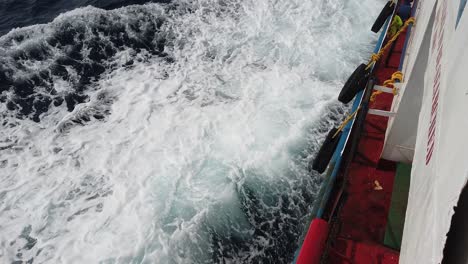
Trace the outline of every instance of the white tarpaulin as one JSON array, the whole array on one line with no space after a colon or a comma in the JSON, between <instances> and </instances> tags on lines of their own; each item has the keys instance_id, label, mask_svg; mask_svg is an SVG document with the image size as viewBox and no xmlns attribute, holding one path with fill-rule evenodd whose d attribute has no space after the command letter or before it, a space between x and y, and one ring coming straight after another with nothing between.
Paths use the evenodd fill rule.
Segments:
<instances>
[{"instance_id":1,"label":"white tarpaulin","mask_svg":"<svg viewBox=\"0 0 468 264\"><path fill-rule=\"evenodd\" d=\"M412 72L415 61L417 57L419 47L422 45L423 38L431 16L436 0L418 0L415 13L417 20L416 24L412 28L412 32L408 44L408 54L405 59L403 67L403 71L408 73Z\"/></svg>"},{"instance_id":2,"label":"white tarpaulin","mask_svg":"<svg viewBox=\"0 0 468 264\"><path fill-rule=\"evenodd\" d=\"M468 16L466 11L462 16L456 29L455 25L460 8L460 0L439 0L437 4L428 62L425 76L423 101L419 119L417 139L411 179L410 191L400 258L400 263L412 264L417 263L440 263L443 257L443 251L452 216L460 194L466 182L468 174L468 70Z\"/></svg>"},{"instance_id":3,"label":"white tarpaulin","mask_svg":"<svg viewBox=\"0 0 468 264\"><path fill-rule=\"evenodd\" d=\"M418 119L422 96L424 89L424 75L426 68L430 45L430 41L433 22L433 12L436 0L426 0L416 4L416 24L411 28L411 32L407 46L406 55L404 62L403 70L405 77L398 95L394 97L391 111L397 113L397 115L389 119L384 149L382 154L382 158L389 160L410 163L412 162L415 148L418 122L414 122Z\"/></svg>"}]
</instances>

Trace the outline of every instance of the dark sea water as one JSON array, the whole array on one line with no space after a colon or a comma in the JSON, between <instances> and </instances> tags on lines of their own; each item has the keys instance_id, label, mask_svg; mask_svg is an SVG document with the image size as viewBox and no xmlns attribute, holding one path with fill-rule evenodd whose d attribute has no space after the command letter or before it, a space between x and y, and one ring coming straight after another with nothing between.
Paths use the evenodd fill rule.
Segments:
<instances>
[{"instance_id":1,"label":"dark sea water","mask_svg":"<svg viewBox=\"0 0 468 264\"><path fill-rule=\"evenodd\" d=\"M5 34L9 31L14 28L50 22L59 14L76 8L90 5L96 7L109 10L129 5L142 4L150 2L161 3L167 3L171 0L0 0L0 36Z\"/></svg>"},{"instance_id":2,"label":"dark sea water","mask_svg":"<svg viewBox=\"0 0 468 264\"><path fill-rule=\"evenodd\" d=\"M8 112L21 119L29 119L39 123L40 116L51 108L63 105L71 112L77 105L89 100L89 96L85 94L94 81L98 80L105 71L109 72L121 66L131 66L135 62L131 57L138 57L138 61L155 56L171 60L164 51L167 40L159 31L166 19L162 15L143 5L145 3L158 3L163 11L171 8L166 5L170 0L139 0L119 1L115 0L97 1L84 0L62 1L6 1L1 2L0 32L6 35L0 38L0 102L5 104ZM122 65L111 60L117 53L130 50L131 54ZM57 91L56 86L59 80L71 84L67 92ZM92 115L99 120L103 117L102 112ZM78 11L79 7L89 7L88 11ZM133 6L120 11L112 11L127 6ZM73 10L78 10L74 13L67 13ZM10 91L9 95L3 92ZM65 15L60 18L60 13Z\"/></svg>"}]
</instances>

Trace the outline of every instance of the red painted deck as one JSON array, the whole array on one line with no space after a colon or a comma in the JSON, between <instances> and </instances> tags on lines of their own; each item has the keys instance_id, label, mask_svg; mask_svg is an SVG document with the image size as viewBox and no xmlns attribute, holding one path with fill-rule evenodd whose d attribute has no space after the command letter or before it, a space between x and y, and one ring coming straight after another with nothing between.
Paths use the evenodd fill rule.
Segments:
<instances>
[{"instance_id":1,"label":"red painted deck","mask_svg":"<svg viewBox=\"0 0 468 264\"><path fill-rule=\"evenodd\" d=\"M361 263L366 264L376 263L389 264L398 263L399 253L383 246L387 218L390 205L393 185L396 169L396 163L380 159L383 147L388 118L374 115L367 115L363 131L357 152L353 160L348 174L345 178L346 185L345 189L346 199L338 213L338 220L334 224L337 231L333 236L333 242L328 250L328 263L337 264ZM376 79L379 86L392 75L398 68L407 32L403 32L399 37L391 54L384 56L376 66L375 75ZM377 96L375 101L371 104L370 108L390 111L393 95L384 93ZM375 180L381 186L383 190L376 190ZM391 57L386 65L387 56Z\"/></svg>"}]
</instances>

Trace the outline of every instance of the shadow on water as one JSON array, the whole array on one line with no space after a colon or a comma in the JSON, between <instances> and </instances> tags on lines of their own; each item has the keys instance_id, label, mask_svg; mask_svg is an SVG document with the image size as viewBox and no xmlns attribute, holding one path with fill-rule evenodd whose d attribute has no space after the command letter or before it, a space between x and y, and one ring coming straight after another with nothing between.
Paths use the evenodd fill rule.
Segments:
<instances>
[{"instance_id":1,"label":"shadow on water","mask_svg":"<svg viewBox=\"0 0 468 264\"><path fill-rule=\"evenodd\" d=\"M275 183L263 182L259 183L255 182L255 175L250 175L243 184L238 185L236 191L240 202L241 210L250 227L247 236L239 235L233 227L221 230L209 229L211 241L213 263L228 263L232 262L251 263L290 263L294 257L295 252L298 248L300 238L308 226L310 212L318 190L323 180L317 172L311 171L301 176L292 171L286 171L288 182L282 181ZM292 150L294 163L307 168L307 164L318 150L322 136L326 135L330 128L339 124L346 110L340 103L331 103L324 108L322 118L310 126L307 132L311 139L301 143L296 150Z\"/></svg>"}]
</instances>

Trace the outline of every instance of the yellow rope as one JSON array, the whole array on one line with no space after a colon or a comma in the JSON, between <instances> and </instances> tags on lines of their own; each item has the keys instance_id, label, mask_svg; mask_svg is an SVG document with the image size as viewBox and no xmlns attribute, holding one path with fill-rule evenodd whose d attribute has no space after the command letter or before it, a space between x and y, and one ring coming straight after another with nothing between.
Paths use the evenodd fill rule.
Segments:
<instances>
[{"instance_id":1,"label":"yellow rope","mask_svg":"<svg viewBox=\"0 0 468 264\"><path fill-rule=\"evenodd\" d=\"M392 74L391 78L385 81L384 80L383 86L388 87L393 89L393 95L397 95L398 93L398 89L394 86L395 81L403 82L403 74L401 71L397 71ZM370 102L374 102L376 98L376 96L384 92L380 91L374 91L371 96L370 98Z\"/></svg>"},{"instance_id":2,"label":"yellow rope","mask_svg":"<svg viewBox=\"0 0 468 264\"><path fill-rule=\"evenodd\" d=\"M394 85L395 81L403 82L403 73L400 71L398 71L393 73L390 79L386 80L382 85L393 89L393 95L397 95L398 94L398 90Z\"/></svg>"},{"instance_id":3,"label":"yellow rope","mask_svg":"<svg viewBox=\"0 0 468 264\"><path fill-rule=\"evenodd\" d=\"M348 115L341 125L339 126L337 131L335 133L332 138L334 138L342 131L349 121L351 121L357 114L357 113L361 107L359 106L352 114Z\"/></svg>"},{"instance_id":4,"label":"yellow rope","mask_svg":"<svg viewBox=\"0 0 468 264\"><path fill-rule=\"evenodd\" d=\"M384 92L380 91L374 91L371 96L370 98L370 102L374 102L376 98L376 96Z\"/></svg>"},{"instance_id":5,"label":"yellow rope","mask_svg":"<svg viewBox=\"0 0 468 264\"><path fill-rule=\"evenodd\" d=\"M368 69L383 56L384 53L390 48L392 44L398 37L410 24L414 24L416 22L415 21L414 17L410 17L412 18L409 18L394 36L388 41L384 47L380 49L378 53L375 53L371 55L371 58L368 64L366 69Z\"/></svg>"}]
</instances>

